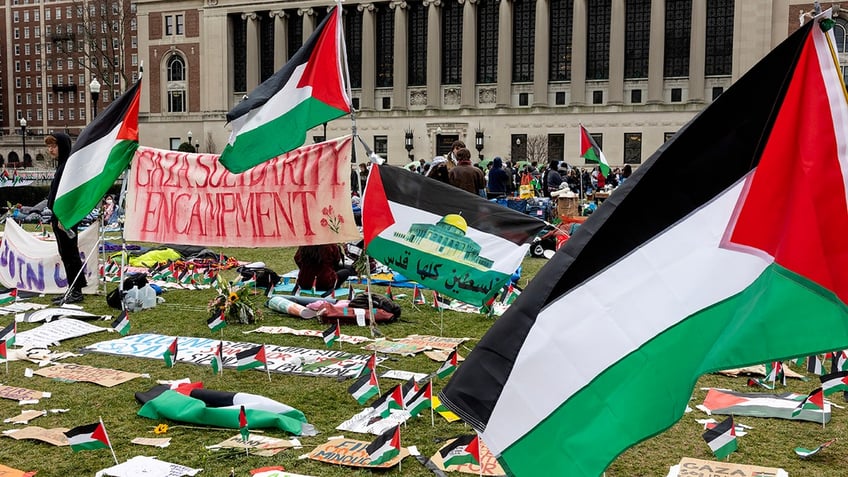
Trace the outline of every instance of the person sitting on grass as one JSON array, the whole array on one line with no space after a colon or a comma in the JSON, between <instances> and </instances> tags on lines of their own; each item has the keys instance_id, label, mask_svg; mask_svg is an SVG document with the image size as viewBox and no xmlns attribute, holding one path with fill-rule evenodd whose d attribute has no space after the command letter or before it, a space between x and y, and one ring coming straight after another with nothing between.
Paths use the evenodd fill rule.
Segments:
<instances>
[{"instance_id":1,"label":"person sitting on grass","mask_svg":"<svg viewBox=\"0 0 848 477\"><path fill-rule=\"evenodd\" d=\"M293 259L299 268L299 272L296 282L301 289L311 290L314 286L316 290L326 291L333 290L356 273L351 265L344 265L341 249L338 244L325 244L321 245L313 245L299 246Z\"/></svg>"}]
</instances>

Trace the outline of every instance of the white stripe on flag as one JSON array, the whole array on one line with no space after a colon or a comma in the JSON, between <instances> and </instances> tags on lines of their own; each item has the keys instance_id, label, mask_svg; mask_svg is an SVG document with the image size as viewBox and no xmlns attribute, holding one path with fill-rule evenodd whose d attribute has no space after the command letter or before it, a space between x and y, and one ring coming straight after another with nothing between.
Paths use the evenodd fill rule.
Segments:
<instances>
[{"instance_id":1,"label":"white stripe on flag","mask_svg":"<svg viewBox=\"0 0 848 477\"><path fill-rule=\"evenodd\" d=\"M123 124L123 120L116 127L103 137L92 143L80 150L76 151L68 160L67 164L72 166L74 170L66 170L63 174L57 189L57 198L73 190L103 173L106 164L110 153L116 142L119 131ZM73 159L80 154L85 155L86 158L96 158L96 160L86 160L82 161Z\"/></svg>"},{"instance_id":2,"label":"white stripe on flag","mask_svg":"<svg viewBox=\"0 0 848 477\"><path fill-rule=\"evenodd\" d=\"M235 119L231 123L232 132L229 141L230 145L234 144L235 138L239 135L261 127L287 113L303 102L312 97L312 85L297 89L296 85L299 84L307 65L305 63L295 68L290 78L283 88L273 96L263 105Z\"/></svg>"}]
</instances>

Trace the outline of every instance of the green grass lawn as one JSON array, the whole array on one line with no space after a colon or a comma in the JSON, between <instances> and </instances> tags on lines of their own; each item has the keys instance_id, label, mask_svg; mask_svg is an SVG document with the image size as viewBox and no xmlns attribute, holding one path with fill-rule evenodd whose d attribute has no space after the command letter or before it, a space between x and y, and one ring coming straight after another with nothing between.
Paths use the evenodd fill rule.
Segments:
<instances>
[{"instance_id":1,"label":"green grass lawn","mask_svg":"<svg viewBox=\"0 0 848 477\"><path fill-rule=\"evenodd\" d=\"M69 412L37 418L30 424L43 427L73 427L103 419L120 462L137 455L155 456L162 460L205 469L200 475L227 476L233 468L236 476L247 476L250 469L279 464L291 472L316 476L389 475L427 476L432 474L412 458L404 460L402 467L383 472L336 466L297 458L328 438L339 434L369 442L374 436L338 432L335 427L362 409L346 392L351 382L326 378L273 374L270 384L265 372L226 370L223 376L214 376L209 368L180 363L170 370L159 360L91 354L63 361L148 374L150 378L139 378L109 389L88 383L66 383L40 377L26 378L23 370L37 366L30 362L12 362L2 384L52 392L52 397L34 406L21 406L10 400L0 400L0 418L12 417L24 409L68 408ZM205 450L239 431L184 428L175 422L155 421L137 416L136 392L148 390L158 379L181 379L204 382L207 388L260 394L300 409L319 430L319 436L301 438L303 449L287 450L273 457L245 456L243 452ZM825 430L815 423L739 417L737 421L754 427L747 436L740 438L739 451L730 456L730 462L782 467L794 476L840 476L848 455L844 442L839 441L810 460L802 461L792 451L797 446L812 448L826 440L846 434L845 410L834 408L834 418ZM694 420L707 417L695 409L669 430L627 451L609 467L606 476L665 476L669 468L685 456L710 460L712 455L701 437L703 430ZM67 447L60 448L36 441L0 439L0 463L22 470L37 470L39 477L89 475L114 464L109 450L74 453ZM206 304L216 293L212 290L167 291L164 304L131 315L132 333L154 333L170 335L208 337ZM416 445L423 455L431 456L446 439L471 431L461 422L449 424L437 416L435 428L431 426L429 416L410 420L402 430L402 446ZM397 300L404 310L400 322L380 326L380 331L388 338L400 338L412 334L439 335L439 314L430 307L411 307L411 289L394 289L394 294L405 293L409 296ZM491 317L445 311L444 316L444 336L473 338L460 348L460 354L466 356L493 321ZM263 334L241 334L257 325L229 325L223 331L224 340L319 348L324 344L316 338ZM280 274L294 269L293 249L268 250L231 248L220 251L243 261L262 261ZM421 354L412 358L389 354L383 368L431 373L440 365ZM708 386L745 390L746 379L710 375L701 378L689 406L701 404ZM326 326L266 310L260 324L319 330ZM154 437L153 428L162 422L172 427L162 437L172 437L170 448L161 449L130 444L134 437ZM65 341L55 350L78 351L89 344L119 337L113 333L100 333ZM86 311L96 314L113 314L102 296L88 296L83 304ZM522 287L547 261L528 257L524 262ZM787 389L804 394L819 384L817 378L805 383L791 379ZM341 333L368 336L368 329L346 326ZM400 381L380 380L383 392ZM12 316L0 317L0 325L8 325ZM267 431L268 436L285 437L281 431ZM31 328L35 324L19 324L19 332ZM358 351L358 347L344 343L345 351ZM4 423L2 430L24 427ZM51 296L32 300L47 304ZM226 278L236 278L235 271L227 271ZM445 383L435 382L436 393ZM843 404L841 397L834 396L837 404ZM110 322L95 322L107 328Z\"/></svg>"}]
</instances>

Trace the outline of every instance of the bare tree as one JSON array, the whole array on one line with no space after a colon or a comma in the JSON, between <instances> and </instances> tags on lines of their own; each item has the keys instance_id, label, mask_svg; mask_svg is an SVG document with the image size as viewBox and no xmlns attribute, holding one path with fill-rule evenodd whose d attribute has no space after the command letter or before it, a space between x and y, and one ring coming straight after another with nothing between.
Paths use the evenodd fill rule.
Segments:
<instances>
[{"instance_id":1,"label":"bare tree","mask_svg":"<svg viewBox=\"0 0 848 477\"><path fill-rule=\"evenodd\" d=\"M211 132L207 132L206 145L206 152L209 153L216 153L217 149L217 147Z\"/></svg>"},{"instance_id":2,"label":"bare tree","mask_svg":"<svg viewBox=\"0 0 848 477\"><path fill-rule=\"evenodd\" d=\"M122 92L134 79L132 74L135 69L131 62L131 32L135 23L135 3L128 0L72 0L72 16L54 22L53 31L46 37L53 45L56 61L61 61L65 58L71 58L79 65L89 72L89 76L97 79L102 84L103 92Z\"/></svg>"},{"instance_id":3,"label":"bare tree","mask_svg":"<svg viewBox=\"0 0 848 477\"><path fill-rule=\"evenodd\" d=\"M526 157L529 162L536 162L541 165L547 162L548 158L548 139L546 135L540 134L536 135L528 135L526 143Z\"/></svg>"}]
</instances>

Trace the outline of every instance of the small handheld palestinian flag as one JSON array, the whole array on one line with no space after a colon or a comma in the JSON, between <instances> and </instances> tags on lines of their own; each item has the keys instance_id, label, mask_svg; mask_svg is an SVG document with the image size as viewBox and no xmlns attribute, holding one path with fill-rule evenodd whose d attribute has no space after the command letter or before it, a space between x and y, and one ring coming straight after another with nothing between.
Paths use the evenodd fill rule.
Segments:
<instances>
[{"instance_id":1,"label":"small handheld palestinian flag","mask_svg":"<svg viewBox=\"0 0 848 477\"><path fill-rule=\"evenodd\" d=\"M480 309L480 313L483 314L490 315L493 311L493 307L496 300L496 294L493 294L484 304Z\"/></svg>"},{"instance_id":2,"label":"small handheld palestinian flag","mask_svg":"<svg viewBox=\"0 0 848 477\"><path fill-rule=\"evenodd\" d=\"M836 439L832 439L811 450L802 447L798 447L794 449L795 453L800 457L804 459L816 454L820 451L830 446Z\"/></svg>"},{"instance_id":3,"label":"small handheld palestinian flag","mask_svg":"<svg viewBox=\"0 0 848 477\"><path fill-rule=\"evenodd\" d=\"M737 450L738 446L733 418L732 416L706 431L702 436L715 455L719 459L723 459L728 456L733 452Z\"/></svg>"},{"instance_id":4,"label":"small handheld palestinian flag","mask_svg":"<svg viewBox=\"0 0 848 477\"><path fill-rule=\"evenodd\" d=\"M417 416L424 410L430 408L432 409L432 381L429 381L425 386L421 387L416 394L412 396L407 405L407 408L411 416Z\"/></svg>"},{"instance_id":5,"label":"small handheld palestinian flag","mask_svg":"<svg viewBox=\"0 0 848 477\"><path fill-rule=\"evenodd\" d=\"M442 458L444 467L456 465L471 464L480 465L480 455L479 436L475 434L461 436L438 451Z\"/></svg>"},{"instance_id":6,"label":"small handheld palestinian flag","mask_svg":"<svg viewBox=\"0 0 848 477\"><path fill-rule=\"evenodd\" d=\"M455 349L451 351L451 352L440 368L438 369L436 373L439 378L443 379L450 375L456 369L458 361L457 350Z\"/></svg>"},{"instance_id":7,"label":"small handheld palestinian flag","mask_svg":"<svg viewBox=\"0 0 848 477\"><path fill-rule=\"evenodd\" d=\"M401 384L399 384L390 391L372 404L372 408L383 418L389 417L391 414L391 409L403 409L403 397Z\"/></svg>"},{"instance_id":8,"label":"small handheld palestinian flag","mask_svg":"<svg viewBox=\"0 0 848 477\"><path fill-rule=\"evenodd\" d=\"M807 358L807 371L820 376L823 375L823 364L821 360L818 355L812 355Z\"/></svg>"},{"instance_id":9,"label":"small handheld palestinian flag","mask_svg":"<svg viewBox=\"0 0 848 477\"><path fill-rule=\"evenodd\" d=\"M606 158L601 149L582 124L580 124L580 157L582 157L588 162L597 163L602 174L606 177L610 174L610 167Z\"/></svg>"},{"instance_id":10,"label":"small handheld palestinian flag","mask_svg":"<svg viewBox=\"0 0 848 477\"><path fill-rule=\"evenodd\" d=\"M390 300L394 300L394 298L392 288L390 283L386 288L386 295Z\"/></svg>"},{"instance_id":11,"label":"small handheld palestinian flag","mask_svg":"<svg viewBox=\"0 0 848 477\"><path fill-rule=\"evenodd\" d=\"M0 356L6 363L6 371L8 374L8 352L10 347L14 345L16 334L16 322L14 321L0 332Z\"/></svg>"},{"instance_id":12,"label":"small handheld palestinian flag","mask_svg":"<svg viewBox=\"0 0 848 477\"><path fill-rule=\"evenodd\" d=\"M166 350L163 355L164 360L167 368L173 367L177 360L178 348L178 338L175 338Z\"/></svg>"},{"instance_id":13,"label":"small handheld palestinian flag","mask_svg":"<svg viewBox=\"0 0 848 477\"><path fill-rule=\"evenodd\" d=\"M355 383L348 388L348 391L359 404L363 405L374 396L379 393L378 383L376 374L373 370L366 375L361 376Z\"/></svg>"},{"instance_id":14,"label":"small handheld palestinian flag","mask_svg":"<svg viewBox=\"0 0 848 477\"><path fill-rule=\"evenodd\" d=\"M339 323L337 320L335 323L330 325L330 327L323 331L322 334L323 339L327 348L331 348L334 344L340 337L340 328Z\"/></svg>"},{"instance_id":15,"label":"small handheld palestinian flag","mask_svg":"<svg viewBox=\"0 0 848 477\"><path fill-rule=\"evenodd\" d=\"M753 378L749 378L747 384L750 387L761 387L769 390L773 390L774 388L772 386L760 379Z\"/></svg>"},{"instance_id":16,"label":"small handheld palestinian flag","mask_svg":"<svg viewBox=\"0 0 848 477\"><path fill-rule=\"evenodd\" d=\"M823 388L819 387L814 390L807 396L804 399L792 412L792 417L798 416L804 409L815 410L822 410L822 421L823 427L825 421Z\"/></svg>"},{"instance_id":17,"label":"small handheld palestinian flag","mask_svg":"<svg viewBox=\"0 0 848 477\"><path fill-rule=\"evenodd\" d=\"M773 386L778 381L786 387L786 378L785 373L783 367L783 363L780 361L765 363L766 375L766 380L771 382Z\"/></svg>"},{"instance_id":18,"label":"small handheld palestinian flag","mask_svg":"<svg viewBox=\"0 0 848 477\"><path fill-rule=\"evenodd\" d=\"M365 449L368 455L370 461L370 465L376 466L392 460L400 454L400 426L396 426L391 428L379 436L371 443Z\"/></svg>"},{"instance_id":19,"label":"small handheld palestinian flag","mask_svg":"<svg viewBox=\"0 0 848 477\"><path fill-rule=\"evenodd\" d=\"M116 331L122 336L126 336L130 331L131 325L128 314L126 310L122 310L116 319L111 324L112 328Z\"/></svg>"},{"instance_id":20,"label":"small handheld palestinian flag","mask_svg":"<svg viewBox=\"0 0 848 477\"><path fill-rule=\"evenodd\" d=\"M93 450L112 447L104 426L102 422L98 422L91 424L76 427L63 433L68 439L72 451L76 452L86 450Z\"/></svg>"},{"instance_id":21,"label":"small handheld palestinian flag","mask_svg":"<svg viewBox=\"0 0 848 477\"><path fill-rule=\"evenodd\" d=\"M402 394L403 398L404 408L408 408L408 404L410 403L413 396L419 391L419 387L414 377L410 377L402 386Z\"/></svg>"},{"instance_id":22,"label":"small handheld palestinian flag","mask_svg":"<svg viewBox=\"0 0 848 477\"><path fill-rule=\"evenodd\" d=\"M18 300L18 290L19 289L15 288L11 290L10 294L14 299L16 303Z\"/></svg>"},{"instance_id":23,"label":"small handheld palestinian flag","mask_svg":"<svg viewBox=\"0 0 848 477\"><path fill-rule=\"evenodd\" d=\"M426 301L423 294L417 284L415 286L414 284L413 295L413 300L412 300L414 305L426 305Z\"/></svg>"},{"instance_id":24,"label":"small handheld palestinian flag","mask_svg":"<svg viewBox=\"0 0 848 477\"><path fill-rule=\"evenodd\" d=\"M376 374L376 350L368 359L362 369L360 369L358 377L363 375L363 373L369 370Z\"/></svg>"},{"instance_id":25,"label":"small handheld palestinian flag","mask_svg":"<svg viewBox=\"0 0 848 477\"><path fill-rule=\"evenodd\" d=\"M241 371L254 368L265 366L267 367L267 362L265 354L265 349L264 345L260 345L253 348L237 353L236 357L237 359L237 370Z\"/></svg>"},{"instance_id":26,"label":"small handheld palestinian flag","mask_svg":"<svg viewBox=\"0 0 848 477\"><path fill-rule=\"evenodd\" d=\"M222 374L223 370L223 341L219 341L219 343L215 351L212 359L211 364L214 374Z\"/></svg>"},{"instance_id":27,"label":"small handheld palestinian flag","mask_svg":"<svg viewBox=\"0 0 848 477\"><path fill-rule=\"evenodd\" d=\"M207 325L213 333L214 332L223 329L227 324L225 319L223 310L220 310L207 320Z\"/></svg>"},{"instance_id":28,"label":"small handheld palestinian flag","mask_svg":"<svg viewBox=\"0 0 848 477\"><path fill-rule=\"evenodd\" d=\"M242 405L240 408L239 417L238 415L239 423L239 428L242 439L245 444L249 439L250 434L249 431L249 426L244 406Z\"/></svg>"},{"instance_id":29,"label":"small handheld palestinian flag","mask_svg":"<svg viewBox=\"0 0 848 477\"><path fill-rule=\"evenodd\" d=\"M821 376L820 377L822 385L822 390L824 395L827 396L836 392L843 391L848 391L848 371L838 371L836 372Z\"/></svg>"},{"instance_id":30,"label":"small handheld palestinian flag","mask_svg":"<svg viewBox=\"0 0 848 477\"><path fill-rule=\"evenodd\" d=\"M841 351L837 351L832 354L831 372L842 371L848 371L848 354L843 350Z\"/></svg>"}]
</instances>

